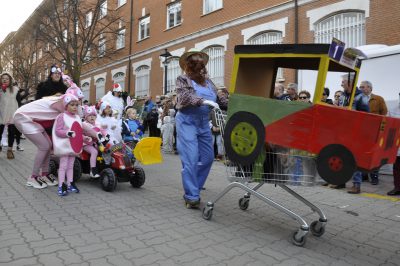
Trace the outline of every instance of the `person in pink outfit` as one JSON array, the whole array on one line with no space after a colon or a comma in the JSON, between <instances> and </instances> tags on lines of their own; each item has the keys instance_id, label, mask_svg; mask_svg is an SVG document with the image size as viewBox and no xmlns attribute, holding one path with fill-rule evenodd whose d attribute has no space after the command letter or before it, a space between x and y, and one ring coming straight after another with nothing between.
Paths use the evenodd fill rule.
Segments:
<instances>
[{"instance_id":1,"label":"person in pink outfit","mask_svg":"<svg viewBox=\"0 0 400 266\"><path fill-rule=\"evenodd\" d=\"M99 178L100 176L98 173L96 166L96 161L98 153L98 148L97 144L92 138L88 137L84 139L84 143L83 150L90 154L90 177L95 178ZM83 110L85 122L91 125L93 130L97 132L101 132L103 134L102 135L106 136L106 133L101 131L99 127L96 124L97 113L95 107L96 106L84 106Z\"/></svg>"},{"instance_id":2,"label":"person in pink outfit","mask_svg":"<svg viewBox=\"0 0 400 266\"><path fill-rule=\"evenodd\" d=\"M73 182L73 169L75 157L81 153L83 148L83 136L82 123L78 113L79 100L72 94L67 93L63 97L63 103L65 107L65 111L57 116L53 129L52 135L54 155L59 156L60 160L58 172L58 196L64 196L72 192L79 193L79 190ZM63 185L66 178L67 190L63 190Z\"/></svg>"},{"instance_id":3,"label":"person in pink outfit","mask_svg":"<svg viewBox=\"0 0 400 266\"><path fill-rule=\"evenodd\" d=\"M30 187L41 189L46 187L49 185L57 185L57 181L55 176L49 173L49 164L52 147L51 132L55 119L59 114L64 112L63 96L48 96L24 105L17 109L14 114L13 121L18 130L29 140L36 146L38 150L35 156L33 164L33 168L30 176L28 177L26 185ZM77 86L76 88L69 89L69 91L75 95L84 95ZM96 137L97 133L90 129L92 128L84 124L83 128L88 131L91 136Z\"/></svg>"}]
</instances>

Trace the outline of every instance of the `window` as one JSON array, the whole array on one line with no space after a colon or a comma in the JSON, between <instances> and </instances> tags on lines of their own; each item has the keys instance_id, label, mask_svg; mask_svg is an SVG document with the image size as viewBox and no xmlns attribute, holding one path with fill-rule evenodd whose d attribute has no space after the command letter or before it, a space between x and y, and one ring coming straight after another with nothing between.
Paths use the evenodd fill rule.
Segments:
<instances>
[{"instance_id":1,"label":"window","mask_svg":"<svg viewBox=\"0 0 400 266\"><path fill-rule=\"evenodd\" d=\"M78 34L79 32L79 22L77 21L73 22L75 23L75 34Z\"/></svg>"},{"instance_id":2,"label":"window","mask_svg":"<svg viewBox=\"0 0 400 266\"><path fill-rule=\"evenodd\" d=\"M120 49L124 47L125 47L125 32L126 30L124 29L122 29L118 31L118 33L116 43L116 49Z\"/></svg>"},{"instance_id":3,"label":"window","mask_svg":"<svg viewBox=\"0 0 400 266\"><path fill-rule=\"evenodd\" d=\"M203 0L203 14L207 14L214 11L222 8L223 6L222 0Z\"/></svg>"},{"instance_id":4,"label":"window","mask_svg":"<svg viewBox=\"0 0 400 266\"><path fill-rule=\"evenodd\" d=\"M46 66L45 71L46 72L44 72L46 77L48 77L49 73L49 70Z\"/></svg>"},{"instance_id":5,"label":"window","mask_svg":"<svg viewBox=\"0 0 400 266\"><path fill-rule=\"evenodd\" d=\"M143 18L139 20L139 34L138 39L141 40L145 39L145 38L149 37L150 33L150 16Z\"/></svg>"},{"instance_id":6,"label":"window","mask_svg":"<svg viewBox=\"0 0 400 266\"><path fill-rule=\"evenodd\" d=\"M84 62L87 62L91 60L91 48L88 48L86 55L84 57Z\"/></svg>"},{"instance_id":7,"label":"window","mask_svg":"<svg viewBox=\"0 0 400 266\"><path fill-rule=\"evenodd\" d=\"M89 101L90 99L90 84L87 82L85 82L81 87L83 95L84 95L84 99ZM96 93L97 95L97 92Z\"/></svg>"},{"instance_id":8,"label":"window","mask_svg":"<svg viewBox=\"0 0 400 266\"><path fill-rule=\"evenodd\" d=\"M54 50L58 45L58 37L55 37L54 40Z\"/></svg>"},{"instance_id":9,"label":"window","mask_svg":"<svg viewBox=\"0 0 400 266\"><path fill-rule=\"evenodd\" d=\"M124 91L125 87L125 74L123 72L120 72L116 73L113 77L113 82L115 83L119 83L123 91Z\"/></svg>"},{"instance_id":10,"label":"window","mask_svg":"<svg viewBox=\"0 0 400 266\"><path fill-rule=\"evenodd\" d=\"M105 1L101 3L100 6L99 15L99 19L100 19L106 16L107 14L107 1Z\"/></svg>"},{"instance_id":11,"label":"window","mask_svg":"<svg viewBox=\"0 0 400 266\"><path fill-rule=\"evenodd\" d=\"M207 68L210 79L214 82L217 87L220 86L224 86L224 47L220 46L213 46L203 50L203 52L207 53L209 56L209 61L207 65Z\"/></svg>"},{"instance_id":12,"label":"window","mask_svg":"<svg viewBox=\"0 0 400 266\"><path fill-rule=\"evenodd\" d=\"M126 0L118 0L118 5L117 6L119 7L126 3Z\"/></svg>"},{"instance_id":13,"label":"window","mask_svg":"<svg viewBox=\"0 0 400 266\"><path fill-rule=\"evenodd\" d=\"M247 44L282 44L282 32L278 31L269 31L267 32L262 32L255 35L254 36L247 40ZM278 68L276 79L282 79L283 77L283 72L282 68Z\"/></svg>"},{"instance_id":14,"label":"window","mask_svg":"<svg viewBox=\"0 0 400 266\"><path fill-rule=\"evenodd\" d=\"M38 59L41 59L43 55L42 53L43 53L41 48L40 47L38 54Z\"/></svg>"},{"instance_id":15,"label":"window","mask_svg":"<svg viewBox=\"0 0 400 266\"><path fill-rule=\"evenodd\" d=\"M104 78L101 78L97 79L95 83L96 89L96 101L100 100L104 95L105 93L105 80Z\"/></svg>"},{"instance_id":16,"label":"window","mask_svg":"<svg viewBox=\"0 0 400 266\"><path fill-rule=\"evenodd\" d=\"M334 15L326 18L314 24L314 39L315 43L331 43L333 37L345 42L347 47L355 47L363 45L366 43L365 32L365 14L361 12L347 12Z\"/></svg>"},{"instance_id":17,"label":"window","mask_svg":"<svg viewBox=\"0 0 400 266\"><path fill-rule=\"evenodd\" d=\"M68 34L67 30L66 28L63 32L63 41L66 43L67 42Z\"/></svg>"},{"instance_id":18,"label":"window","mask_svg":"<svg viewBox=\"0 0 400 266\"><path fill-rule=\"evenodd\" d=\"M41 81L42 79L42 74L40 71L38 74L38 81Z\"/></svg>"},{"instance_id":19,"label":"window","mask_svg":"<svg viewBox=\"0 0 400 266\"><path fill-rule=\"evenodd\" d=\"M182 74L182 71L179 65L179 58L175 57L168 59L169 63L168 62L167 79L167 90L163 90L168 92L166 93L175 92L176 90L176 80L178 76ZM165 71L164 74L165 76Z\"/></svg>"},{"instance_id":20,"label":"window","mask_svg":"<svg viewBox=\"0 0 400 266\"><path fill-rule=\"evenodd\" d=\"M180 24L181 22L181 3L180 1L169 5L168 4L167 11L167 28L171 28Z\"/></svg>"},{"instance_id":21,"label":"window","mask_svg":"<svg viewBox=\"0 0 400 266\"><path fill-rule=\"evenodd\" d=\"M32 63L35 63L36 61L36 52L33 52L32 57Z\"/></svg>"},{"instance_id":22,"label":"window","mask_svg":"<svg viewBox=\"0 0 400 266\"><path fill-rule=\"evenodd\" d=\"M98 55L99 57L103 57L105 55L106 51L106 40L104 36L103 38L103 34L100 34L99 44L98 49Z\"/></svg>"},{"instance_id":23,"label":"window","mask_svg":"<svg viewBox=\"0 0 400 266\"><path fill-rule=\"evenodd\" d=\"M90 12L86 13L85 20L85 28L86 28L90 27L92 23L92 20L93 14L91 10Z\"/></svg>"},{"instance_id":24,"label":"window","mask_svg":"<svg viewBox=\"0 0 400 266\"><path fill-rule=\"evenodd\" d=\"M68 9L69 5L69 0L64 0L63 9L65 13Z\"/></svg>"},{"instance_id":25,"label":"window","mask_svg":"<svg viewBox=\"0 0 400 266\"><path fill-rule=\"evenodd\" d=\"M149 90L150 70L149 66L144 65L139 67L138 67L135 72L136 72L135 87L135 96L138 97L149 95Z\"/></svg>"}]
</instances>

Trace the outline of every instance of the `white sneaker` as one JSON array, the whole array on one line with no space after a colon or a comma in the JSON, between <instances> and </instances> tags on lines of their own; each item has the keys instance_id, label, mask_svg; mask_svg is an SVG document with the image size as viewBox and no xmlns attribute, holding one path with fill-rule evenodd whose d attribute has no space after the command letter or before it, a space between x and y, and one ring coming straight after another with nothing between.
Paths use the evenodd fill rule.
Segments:
<instances>
[{"instance_id":1,"label":"white sneaker","mask_svg":"<svg viewBox=\"0 0 400 266\"><path fill-rule=\"evenodd\" d=\"M47 186L47 184L41 181L37 178L35 178L30 177L27 181L26 186L32 187L40 189L48 187Z\"/></svg>"},{"instance_id":2,"label":"white sneaker","mask_svg":"<svg viewBox=\"0 0 400 266\"><path fill-rule=\"evenodd\" d=\"M93 174L91 170L90 173L90 177L96 179L100 177L100 175L96 173L97 174Z\"/></svg>"},{"instance_id":3,"label":"white sneaker","mask_svg":"<svg viewBox=\"0 0 400 266\"><path fill-rule=\"evenodd\" d=\"M16 148L17 150L18 151L24 151L24 149L19 145L18 144Z\"/></svg>"},{"instance_id":4,"label":"white sneaker","mask_svg":"<svg viewBox=\"0 0 400 266\"><path fill-rule=\"evenodd\" d=\"M58 185L58 182L56 177L52 174L48 174L47 176L41 176L40 179L42 181L48 185L49 186L53 186Z\"/></svg>"}]
</instances>

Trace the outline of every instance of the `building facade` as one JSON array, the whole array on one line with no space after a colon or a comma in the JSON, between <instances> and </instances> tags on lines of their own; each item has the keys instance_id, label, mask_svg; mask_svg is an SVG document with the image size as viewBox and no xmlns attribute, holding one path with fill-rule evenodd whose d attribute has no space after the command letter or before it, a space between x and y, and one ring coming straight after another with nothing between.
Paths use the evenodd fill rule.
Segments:
<instances>
[{"instance_id":1,"label":"building facade","mask_svg":"<svg viewBox=\"0 0 400 266\"><path fill-rule=\"evenodd\" d=\"M190 48L195 47L209 54L210 58L207 68L211 78L217 86L229 87L234 47L239 44L319 43L330 43L333 37L340 39L349 46L354 47L369 44L378 44L394 45L400 43L400 35L397 31L400 27L400 0L385 0L384 6L381 0L264 0L256 1L228 0L109 0L103 1L108 9L117 10L123 21L120 26L121 34L114 41L118 51L109 58L102 58L88 63L83 66L80 82L86 96L92 102L104 95L116 81L131 95L139 97L150 95L154 96L174 92L176 78L181 72L178 62L180 55ZM296 77L293 71L279 71L277 78L286 83L295 81ZM166 48L170 56L164 58ZM106 54L108 47L103 47Z\"/></svg>"}]
</instances>

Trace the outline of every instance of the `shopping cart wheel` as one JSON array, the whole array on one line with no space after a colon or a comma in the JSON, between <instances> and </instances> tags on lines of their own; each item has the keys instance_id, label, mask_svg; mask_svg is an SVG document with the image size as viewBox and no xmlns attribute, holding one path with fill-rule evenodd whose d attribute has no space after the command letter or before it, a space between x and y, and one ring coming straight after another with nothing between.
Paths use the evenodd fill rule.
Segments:
<instances>
[{"instance_id":1,"label":"shopping cart wheel","mask_svg":"<svg viewBox=\"0 0 400 266\"><path fill-rule=\"evenodd\" d=\"M319 174L323 180L330 184L335 185L340 185L344 184L349 181L353 174L356 169L356 162L352 153L345 146L338 144L331 144L324 147L319 153L317 160L317 169Z\"/></svg>"},{"instance_id":2,"label":"shopping cart wheel","mask_svg":"<svg viewBox=\"0 0 400 266\"><path fill-rule=\"evenodd\" d=\"M251 165L256 160L260 153L265 142L265 128L263 123L259 117L255 114L243 111L240 111L233 114L227 122L223 136L225 149L227 156L231 161L244 165Z\"/></svg>"},{"instance_id":3,"label":"shopping cart wheel","mask_svg":"<svg viewBox=\"0 0 400 266\"><path fill-rule=\"evenodd\" d=\"M292 236L292 243L297 246L301 246L300 247L304 246L304 245L306 241L306 235L304 235L299 238L298 237L299 232L297 231L295 231Z\"/></svg>"},{"instance_id":4,"label":"shopping cart wheel","mask_svg":"<svg viewBox=\"0 0 400 266\"><path fill-rule=\"evenodd\" d=\"M250 199L248 198L242 197L244 198L240 198L238 203L241 210L247 210L249 206L249 203Z\"/></svg>"},{"instance_id":5,"label":"shopping cart wheel","mask_svg":"<svg viewBox=\"0 0 400 266\"><path fill-rule=\"evenodd\" d=\"M213 209L208 207L204 207L203 209L202 216L205 220L210 220L212 218L213 210Z\"/></svg>"},{"instance_id":6,"label":"shopping cart wheel","mask_svg":"<svg viewBox=\"0 0 400 266\"><path fill-rule=\"evenodd\" d=\"M313 235L317 237L321 237L325 232L325 228L322 224L321 222L317 221L313 221L310 225L310 230Z\"/></svg>"}]
</instances>

